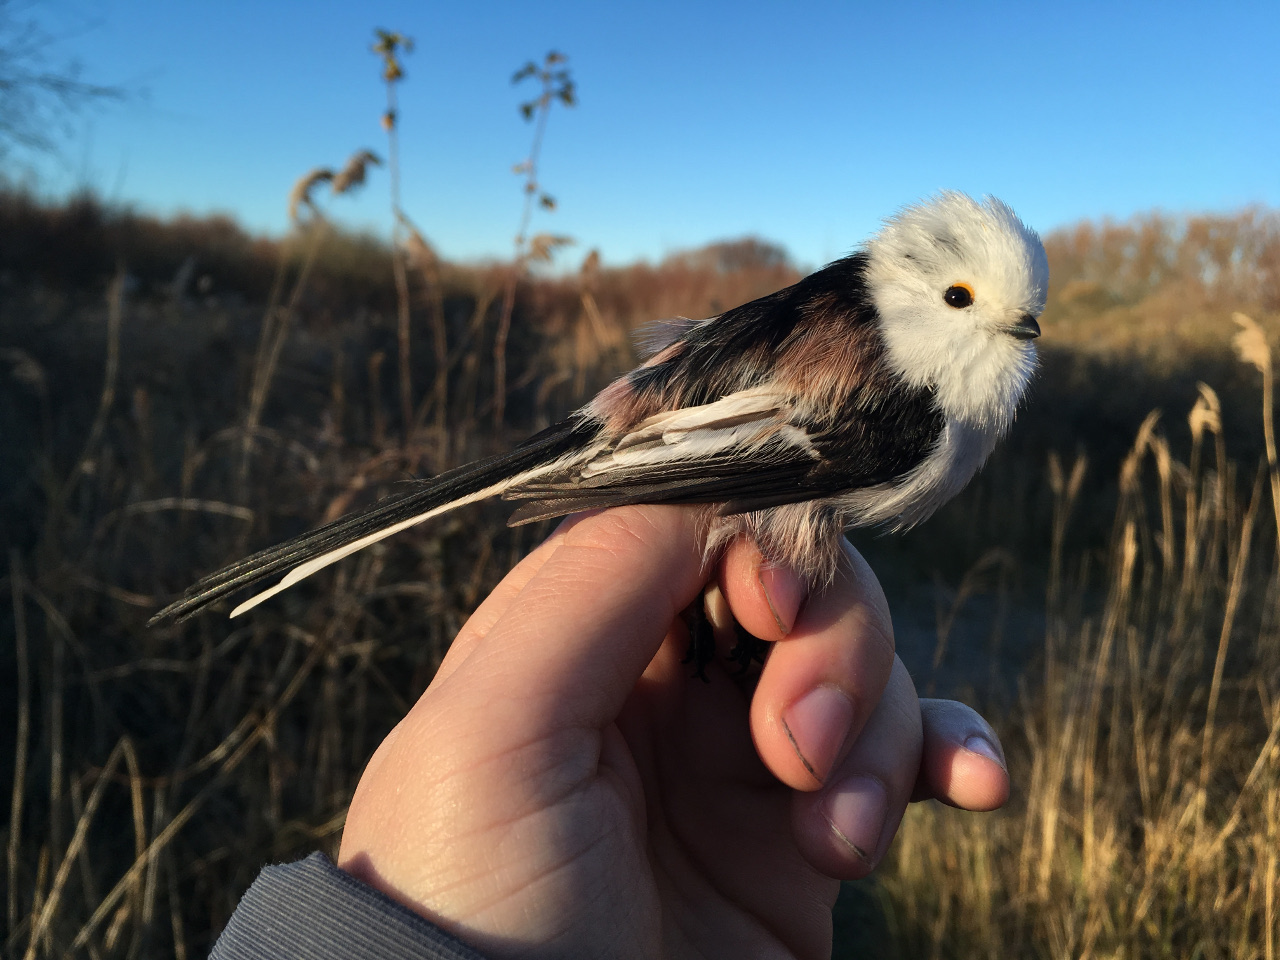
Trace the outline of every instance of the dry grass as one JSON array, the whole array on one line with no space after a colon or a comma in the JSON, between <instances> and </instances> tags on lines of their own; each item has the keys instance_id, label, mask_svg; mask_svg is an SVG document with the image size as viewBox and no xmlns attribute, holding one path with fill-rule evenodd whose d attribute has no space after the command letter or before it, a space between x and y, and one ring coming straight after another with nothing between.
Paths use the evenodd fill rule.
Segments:
<instances>
[{"instance_id":1,"label":"dry grass","mask_svg":"<svg viewBox=\"0 0 1280 960\"><path fill-rule=\"evenodd\" d=\"M142 628L151 611L200 573L389 491L399 479L492 452L573 407L632 361L629 331L658 316L710 314L788 283L796 274L777 250L759 242L728 243L656 264L605 270L590 256L576 274L520 282L509 327L506 419L493 429L494 344L508 268L452 266L407 242L411 318L434 342L413 355L410 423L393 374L401 316L387 247L365 238L302 232L283 245L250 239L223 222L164 224L79 202L78 208L6 207L0 237L0 407L7 614L0 619L0 698L10 816L5 839L8 955L203 956L262 863L335 848L349 794L371 750L426 683L465 615L540 533L505 529L502 505L478 506L354 558L233 627L213 615L161 632ZM940 644L911 662L923 682L940 684L983 646L957 627L967 606L997 594L1001 647L989 674L1018 685L1012 700L988 690L1018 790L1007 813L977 818L926 805L912 810L880 882L893 939L869 946L883 956L1275 957L1280 804L1280 642L1277 638L1277 473L1271 429L1266 346L1279 307L1270 240L1236 244L1231 275L1167 271L1143 288L1139 237L1162 236L1163 263L1195 263L1213 245L1185 225L1140 223L1051 237L1054 276L1094 283L1112 299L1091 309L1056 286L1045 338L1088 341L1090 348L1048 353L1037 394L1000 457L956 505L910 538L860 541L892 587L938 576ZM92 280L73 261L32 267L23 228L85 254ZM1176 364L1120 329L1134 317L1178 343ZM1259 321L1246 365L1229 356L1233 309ZM1274 237L1274 221L1255 213L1228 220L1236 237ZM189 256L197 261L190 287L173 283ZM1192 416L1148 419L1152 404Z\"/></svg>"},{"instance_id":2,"label":"dry grass","mask_svg":"<svg viewBox=\"0 0 1280 960\"><path fill-rule=\"evenodd\" d=\"M1086 556L1061 556L1062 535L1055 531L1041 676L1027 675L1019 705L1000 724L1017 790L1011 809L988 820L965 817L937 807L918 807L909 814L885 877L906 957L1275 957L1280 833L1280 624L1277 619L1276 524L1272 504L1275 463L1243 472L1222 457L1220 435L1200 404L1192 413L1193 442L1189 463L1176 460L1150 417L1123 465L1111 547L1100 570ZM1059 519L1078 509L1076 484L1055 472Z\"/></svg>"}]
</instances>

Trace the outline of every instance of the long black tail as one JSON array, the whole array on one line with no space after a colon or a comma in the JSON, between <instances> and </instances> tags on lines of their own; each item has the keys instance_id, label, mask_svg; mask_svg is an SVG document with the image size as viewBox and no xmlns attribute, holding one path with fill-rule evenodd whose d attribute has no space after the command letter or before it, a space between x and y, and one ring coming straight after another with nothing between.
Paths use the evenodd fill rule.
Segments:
<instances>
[{"instance_id":1,"label":"long black tail","mask_svg":"<svg viewBox=\"0 0 1280 960\"><path fill-rule=\"evenodd\" d=\"M183 597L160 610L147 624L152 625L171 619L180 622L239 589L335 553L331 561L318 565L317 569L346 555L344 548L384 531L448 509L451 505L489 491L490 495L497 493L514 478L587 446L596 434L596 423L575 416L530 438L509 453L469 463L428 480L415 482L415 490L385 498L366 510L350 514L289 541L258 552L205 577L187 589Z\"/></svg>"}]
</instances>

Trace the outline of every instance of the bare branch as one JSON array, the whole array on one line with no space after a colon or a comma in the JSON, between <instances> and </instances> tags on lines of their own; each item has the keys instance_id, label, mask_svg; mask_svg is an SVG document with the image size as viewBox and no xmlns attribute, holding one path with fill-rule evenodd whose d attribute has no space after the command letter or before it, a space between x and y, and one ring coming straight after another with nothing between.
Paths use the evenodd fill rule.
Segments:
<instances>
[{"instance_id":1,"label":"bare branch","mask_svg":"<svg viewBox=\"0 0 1280 960\"><path fill-rule=\"evenodd\" d=\"M54 62L58 38L45 31L35 19L18 15L11 0L0 0L0 158L17 149L41 152L53 151L58 137L69 134L72 118L93 105L108 100L120 100L126 95L122 88L89 82L81 79L82 66L76 61Z\"/></svg>"}]
</instances>

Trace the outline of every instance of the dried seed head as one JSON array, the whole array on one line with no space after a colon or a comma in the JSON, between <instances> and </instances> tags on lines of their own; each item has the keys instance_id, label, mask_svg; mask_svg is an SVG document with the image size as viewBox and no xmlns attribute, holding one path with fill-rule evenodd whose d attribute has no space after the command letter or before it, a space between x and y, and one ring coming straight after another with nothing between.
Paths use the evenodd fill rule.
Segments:
<instances>
[{"instance_id":1,"label":"dried seed head","mask_svg":"<svg viewBox=\"0 0 1280 960\"><path fill-rule=\"evenodd\" d=\"M393 83L403 78L404 72L397 54L401 51L409 54L413 49L413 39L397 32L375 29L376 40L371 48L372 52L383 58L384 63L383 78L387 83Z\"/></svg>"},{"instance_id":2,"label":"dried seed head","mask_svg":"<svg viewBox=\"0 0 1280 960\"><path fill-rule=\"evenodd\" d=\"M1126 457L1121 468L1121 489L1127 492L1133 489L1136 483L1139 465L1146 450L1152 446L1154 431L1160 415L1160 409L1155 409L1150 412L1144 420L1140 427L1130 452Z\"/></svg>"},{"instance_id":3,"label":"dried seed head","mask_svg":"<svg viewBox=\"0 0 1280 960\"><path fill-rule=\"evenodd\" d=\"M529 242L528 260L535 262L549 262L557 248L574 243L573 237L547 234L543 233L533 236Z\"/></svg>"},{"instance_id":4,"label":"dried seed head","mask_svg":"<svg viewBox=\"0 0 1280 960\"><path fill-rule=\"evenodd\" d=\"M1205 383L1201 382L1198 385L1199 394L1188 418L1193 440L1199 443L1205 429L1215 434L1221 433L1221 411L1219 399L1215 391Z\"/></svg>"},{"instance_id":5,"label":"dried seed head","mask_svg":"<svg viewBox=\"0 0 1280 960\"><path fill-rule=\"evenodd\" d=\"M288 211L291 222L298 223L300 219L300 214L303 207L309 208L313 213L317 212L314 203L312 195L316 187L320 184L332 181L335 175L330 168L315 168L299 179L291 190L288 201Z\"/></svg>"},{"instance_id":6,"label":"dried seed head","mask_svg":"<svg viewBox=\"0 0 1280 960\"><path fill-rule=\"evenodd\" d=\"M376 154L366 149L353 154L346 164L332 179L332 190L334 194L342 194L359 186L365 182L367 168L370 164L379 166L383 163Z\"/></svg>"},{"instance_id":7,"label":"dried seed head","mask_svg":"<svg viewBox=\"0 0 1280 960\"><path fill-rule=\"evenodd\" d=\"M1242 328L1233 339L1233 344L1241 360L1254 366L1261 372L1265 374L1271 370L1271 353L1265 334L1254 320L1241 312L1235 312L1232 319Z\"/></svg>"}]
</instances>

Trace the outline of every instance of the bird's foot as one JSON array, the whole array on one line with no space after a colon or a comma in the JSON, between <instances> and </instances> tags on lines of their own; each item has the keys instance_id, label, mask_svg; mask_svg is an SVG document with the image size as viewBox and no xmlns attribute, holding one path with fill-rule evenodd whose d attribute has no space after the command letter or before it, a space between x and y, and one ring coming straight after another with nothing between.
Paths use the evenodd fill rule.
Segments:
<instances>
[{"instance_id":1,"label":"bird's foot","mask_svg":"<svg viewBox=\"0 0 1280 960\"><path fill-rule=\"evenodd\" d=\"M683 617L688 628L690 637L688 649L682 663L695 663L695 671L693 676L705 682L711 682L705 671L705 666L715 658L715 638L712 625L706 613L703 598L701 595L684 610Z\"/></svg>"},{"instance_id":2,"label":"bird's foot","mask_svg":"<svg viewBox=\"0 0 1280 960\"><path fill-rule=\"evenodd\" d=\"M743 676L754 663L763 665L768 648L768 642L760 639L747 632L742 626L735 621L734 625L737 641L734 647L729 651L729 659L737 665L735 676Z\"/></svg>"}]
</instances>

